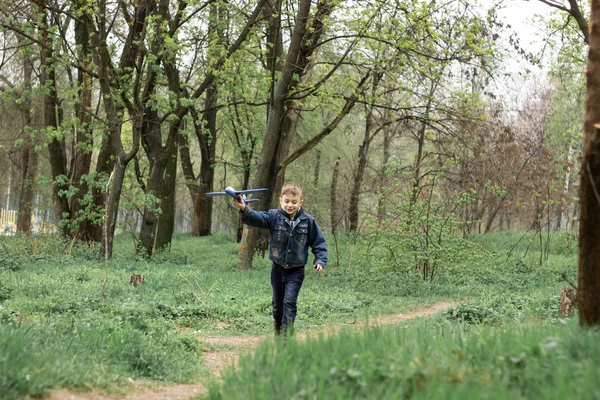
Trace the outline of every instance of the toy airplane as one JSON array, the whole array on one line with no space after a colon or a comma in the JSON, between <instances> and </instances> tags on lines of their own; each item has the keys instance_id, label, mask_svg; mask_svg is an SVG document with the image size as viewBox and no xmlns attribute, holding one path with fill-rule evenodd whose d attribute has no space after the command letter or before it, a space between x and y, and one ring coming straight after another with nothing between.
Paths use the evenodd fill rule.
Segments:
<instances>
[{"instance_id":1,"label":"toy airplane","mask_svg":"<svg viewBox=\"0 0 600 400\"><path fill-rule=\"evenodd\" d=\"M238 191L229 186L230 187L226 187L224 192L210 192L205 194L208 196L212 196L227 195L235 199L239 199L241 197L245 204L255 202L259 202L259 199L248 199L246 195L255 193L268 192L268 188L251 189Z\"/></svg>"}]
</instances>

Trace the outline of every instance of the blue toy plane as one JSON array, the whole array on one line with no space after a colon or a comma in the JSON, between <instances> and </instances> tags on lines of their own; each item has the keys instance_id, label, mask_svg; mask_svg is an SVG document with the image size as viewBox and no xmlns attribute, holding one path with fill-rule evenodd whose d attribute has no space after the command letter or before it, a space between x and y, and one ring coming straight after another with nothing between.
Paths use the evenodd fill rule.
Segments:
<instances>
[{"instance_id":1,"label":"blue toy plane","mask_svg":"<svg viewBox=\"0 0 600 400\"><path fill-rule=\"evenodd\" d=\"M224 192L210 192L205 194L208 196L212 196L227 195L235 199L241 198L244 202L246 204L254 202L259 202L259 199L248 199L246 195L256 193L268 192L268 188L251 189L238 191L229 186L226 187Z\"/></svg>"}]
</instances>

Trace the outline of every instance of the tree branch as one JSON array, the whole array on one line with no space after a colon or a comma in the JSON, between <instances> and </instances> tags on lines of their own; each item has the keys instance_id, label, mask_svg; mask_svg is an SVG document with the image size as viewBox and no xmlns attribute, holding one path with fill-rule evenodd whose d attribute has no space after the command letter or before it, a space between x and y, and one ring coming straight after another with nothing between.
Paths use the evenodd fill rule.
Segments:
<instances>
[{"instance_id":1,"label":"tree branch","mask_svg":"<svg viewBox=\"0 0 600 400\"><path fill-rule=\"evenodd\" d=\"M361 80L355 90L355 93L349 98L347 100L344 106L335 119L316 136L311 139L300 148L291 154L280 163L279 167L278 176L284 173L286 167L302 155L314 147L334 130L350 111L354 106L357 100L357 96L361 89L367 81L370 76L370 70Z\"/></svg>"}]
</instances>

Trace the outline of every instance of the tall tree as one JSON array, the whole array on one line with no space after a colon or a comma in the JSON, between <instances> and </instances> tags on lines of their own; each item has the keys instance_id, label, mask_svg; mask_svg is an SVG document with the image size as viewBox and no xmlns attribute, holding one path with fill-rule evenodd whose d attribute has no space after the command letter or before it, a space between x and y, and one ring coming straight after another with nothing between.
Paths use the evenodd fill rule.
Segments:
<instances>
[{"instance_id":1,"label":"tall tree","mask_svg":"<svg viewBox=\"0 0 600 400\"><path fill-rule=\"evenodd\" d=\"M147 120L155 125L144 134L144 147L151 163L151 171L148 181L147 190L154 193L160 199L174 192L174 181L164 181L167 162L174 156L179 140L178 135L183 120L194 107L192 105L204 96L210 104L214 104L216 94L214 85L218 73L235 52L240 48L257 22L266 0L258 0L253 12L245 19L245 23L236 37L227 48L222 48L205 68L205 73L198 87L190 95L185 88L189 85L185 82L181 82L179 72L176 67L178 52L168 45L159 53L163 57L157 57L155 67L149 74L156 74L162 65L168 84L169 94L176 106L169 108L163 117L159 118L153 101L146 102L146 112L153 117ZM176 15L170 18L168 0L161 0L161 21L167 21L167 27L157 38L156 45L160 48L162 43L173 43L184 19L182 15L187 3L181 3ZM157 227L155 210L145 209L140 240L146 255L151 255L155 245L154 241ZM155 86L146 91L148 101L156 98L162 95ZM209 146L212 140L217 140L203 130L199 138L201 148L204 139ZM166 140L163 140L159 122L164 120L169 121ZM204 115L204 120L211 121L215 116L216 108L211 106ZM196 192L194 204L203 199ZM210 168L210 157L208 157L204 168ZM170 242L170 235L168 241L156 244L163 247ZM204 177L208 181L212 180L209 173ZM171 182L172 186L166 186L164 182ZM187 172L190 176L190 169L188 164ZM172 224L163 224L163 226L172 226ZM169 236L160 234L164 238ZM208 154L213 150L208 149Z\"/></svg>"},{"instance_id":2,"label":"tall tree","mask_svg":"<svg viewBox=\"0 0 600 400\"><path fill-rule=\"evenodd\" d=\"M318 1L314 16L310 17L311 5L311 0L301 0L298 5L286 55L279 77L273 85L269 106L266 130L253 181L253 187L265 187L269 189L271 194L271 203L276 203L278 198L278 191L283 182L283 174L279 174L280 165L287 156L297 125L301 112L298 100L293 99L293 92L302 82L306 83L320 39L324 33L325 24L333 9L335 2L328 0ZM259 230L255 228L246 228L243 235L238 262L238 269L246 269L251 266L255 249L259 236ZM275 36L270 36L271 46L276 49L277 43L283 42ZM270 202L263 202L262 207L268 207ZM280 12L278 19L283 18ZM310 93L316 89L308 89ZM272 22L278 25L282 22Z\"/></svg>"},{"instance_id":3,"label":"tall tree","mask_svg":"<svg viewBox=\"0 0 600 400\"><path fill-rule=\"evenodd\" d=\"M579 256L579 281L577 297L581 325L598 325L600 321L600 232L598 228L600 224L600 1L594 0L590 2L591 8L587 79L586 112L584 126L584 150L580 177L580 205Z\"/></svg>"},{"instance_id":4,"label":"tall tree","mask_svg":"<svg viewBox=\"0 0 600 400\"><path fill-rule=\"evenodd\" d=\"M31 215L33 211L33 203L35 191L35 181L37 176L38 158L32 130L32 118L33 108L32 97L33 87L32 80L33 68L32 59L26 52L23 56L23 83L22 102L20 107L20 111L22 116L23 136L23 144L21 148L21 188L19 196L19 212L17 222L17 232L27 235L32 235L32 226Z\"/></svg>"},{"instance_id":5,"label":"tall tree","mask_svg":"<svg viewBox=\"0 0 600 400\"><path fill-rule=\"evenodd\" d=\"M143 114L139 112L141 108L139 104L139 79L134 79L133 104L128 95L128 87L123 87L132 82L134 67L144 61L137 57L144 57L138 44L143 41L143 34L147 16L151 13L152 4L144 0L140 0L135 3L133 17L123 47L118 68L113 65L109 48L109 32L110 24L108 18L110 14L106 1L102 0L98 2L96 10L81 8L89 32L92 51L98 71L98 76L106 117L107 134L114 159L113 167L109 180L109 189L106 195L104 229L106 234L101 247L101 253L110 257L112 253L114 234L116 226L120 199L127 165L137 154L143 121ZM123 144L122 135L126 107L132 119L133 143L131 150L127 152Z\"/></svg>"}]
</instances>

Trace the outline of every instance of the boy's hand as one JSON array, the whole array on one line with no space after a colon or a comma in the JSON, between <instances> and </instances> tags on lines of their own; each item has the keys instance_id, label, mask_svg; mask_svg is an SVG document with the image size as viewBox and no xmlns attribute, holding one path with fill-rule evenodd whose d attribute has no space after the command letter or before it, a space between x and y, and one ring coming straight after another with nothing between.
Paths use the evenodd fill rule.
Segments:
<instances>
[{"instance_id":1,"label":"boy's hand","mask_svg":"<svg viewBox=\"0 0 600 400\"><path fill-rule=\"evenodd\" d=\"M245 211L246 207L246 206L241 196L236 197L238 198L232 198L233 201L236 206L243 212Z\"/></svg>"},{"instance_id":2,"label":"boy's hand","mask_svg":"<svg viewBox=\"0 0 600 400\"><path fill-rule=\"evenodd\" d=\"M313 266L316 270L317 274L321 275L324 271L324 269L322 265L318 264L317 264Z\"/></svg>"}]
</instances>

